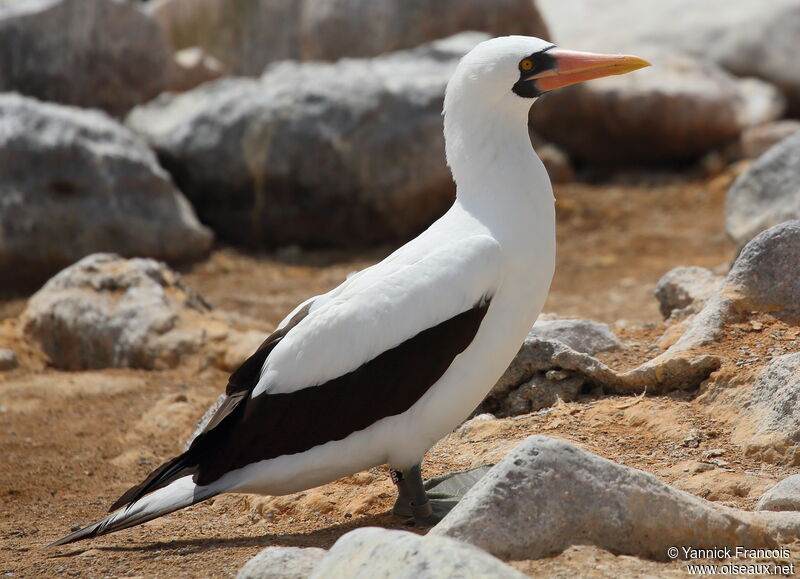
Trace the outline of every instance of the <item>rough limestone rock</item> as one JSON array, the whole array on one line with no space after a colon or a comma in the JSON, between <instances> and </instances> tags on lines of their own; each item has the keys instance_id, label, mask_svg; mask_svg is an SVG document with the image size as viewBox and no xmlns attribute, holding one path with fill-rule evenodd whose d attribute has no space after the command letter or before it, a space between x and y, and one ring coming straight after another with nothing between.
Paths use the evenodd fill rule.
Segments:
<instances>
[{"instance_id":1,"label":"rough limestone rock","mask_svg":"<svg viewBox=\"0 0 800 579\"><path fill-rule=\"evenodd\" d=\"M100 251L111 251L130 256L147 256L174 262L185 262L205 256L212 243L212 233L199 223L191 207L141 139L103 113L46 103L12 94L0 96L0 258L0 283L40 283L60 269L89 254Z\"/></svg>"},{"instance_id":2,"label":"rough limestone rock","mask_svg":"<svg viewBox=\"0 0 800 579\"><path fill-rule=\"evenodd\" d=\"M800 318L800 278L796 274L797 265L800 261L800 221L787 221L760 233L745 246L717 292L709 298L700 312L687 320L686 329L677 341L665 352L646 365L662 364L694 348L710 344L718 339L727 323L745 318L752 312L765 312L790 321Z\"/></svg>"},{"instance_id":3,"label":"rough limestone rock","mask_svg":"<svg viewBox=\"0 0 800 579\"><path fill-rule=\"evenodd\" d=\"M767 460L773 457L778 459L769 462L789 462L795 464L800 460L800 352L776 357L770 363L760 374L752 387L749 403L744 409L743 426L754 425L754 435L748 438L745 445L748 453L760 455Z\"/></svg>"},{"instance_id":4,"label":"rough limestone rock","mask_svg":"<svg viewBox=\"0 0 800 579\"><path fill-rule=\"evenodd\" d=\"M14 91L46 100L85 107L101 108L113 114L123 114L135 105L148 100L166 88L169 79L172 50L157 24L139 7L131 3L103 0L18 0L0 4L0 91Z\"/></svg>"},{"instance_id":5,"label":"rough limestone rock","mask_svg":"<svg viewBox=\"0 0 800 579\"><path fill-rule=\"evenodd\" d=\"M444 537L423 537L410 532L368 527L351 531L340 538L310 575L310 579L322 579L332 577L346 577L352 579L372 579L376 577L391 577L397 579L447 579L453 577L481 577L521 579L526 576L485 552L470 545Z\"/></svg>"},{"instance_id":6,"label":"rough limestone rock","mask_svg":"<svg viewBox=\"0 0 800 579\"><path fill-rule=\"evenodd\" d=\"M529 336L550 340L557 340L578 352L593 355L605 351L617 350L622 348L622 344L607 324L581 319L549 319L542 317L535 323L530 332Z\"/></svg>"},{"instance_id":7,"label":"rough limestone rock","mask_svg":"<svg viewBox=\"0 0 800 579\"><path fill-rule=\"evenodd\" d=\"M744 513L717 507L699 498L666 485L651 474L617 464L562 441L540 436L531 436L518 446L478 482L452 511L429 533L428 537L448 537L472 544L504 560L537 559L559 553L573 545L593 545L618 553L667 561L669 546L682 545L702 548L730 546L774 547L778 542L767 530Z\"/></svg>"},{"instance_id":8,"label":"rough limestone rock","mask_svg":"<svg viewBox=\"0 0 800 579\"><path fill-rule=\"evenodd\" d=\"M207 344L227 337L227 327L208 319L209 306L203 299L184 284L180 277L163 264L150 259L126 259L110 254L93 254L64 270L48 281L42 289L32 296L22 316L23 331L26 337L37 343L48 356L55 367L68 370L76 370L112 367L156 368L173 367L185 356L196 352Z\"/></svg>"},{"instance_id":9,"label":"rough limestone rock","mask_svg":"<svg viewBox=\"0 0 800 579\"><path fill-rule=\"evenodd\" d=\"M794 219L800 219L800 132L786 138L763 155L741 175L737 179L727 193L726 208L726 232L741 247L761 231L779 223Z\"/></svg>"},{"instance_id":10,"label":"rough limestone rock","mask_svg":"<svg viewBox=\"0 0 800 579\"><path fill-rule=\"evenodd\" d=\"M574 322L563 327L569 331L560 333L554 329L547 338L536 335L538 325L548 328L548 321L538 321L508 368L492 389L480 407L480 411L500 416L519 415L551 406L559 400L572 401L584 390L600 388L609 393L663 393L678 389L685 390L697 387L710 373L719 368L720 361L712 356L700 356L692 359L682 356L662 357L624 373L617 372L589 354L574 349L566 344L571 343L577 347L596 348L603 344L609 349L619 347L619 342L604 325L580 320L556 320L560 322ZM582 328L591 328L585 337L573 332Z\"/></svg>"},{"instance_id":11,"label":"rough limestone rock","mask_svg":"<svg viewBox=\"0 0 800 579\"><path fill-rule=\"evenodd\" d=\"M797 274L797 268L800 263L800 219L782 223L762 232L745 246L730 271L721 292L727 299L733 300L739 310L754 310L772 313L776 316L795 319L800 317L800 278Z\"/></svg>"},{"instance_id":12,"label":"rough limestone rock","mask_svg":"<svg viewBox=\"0 0 800 579\"><path fill-rule=\"evenodd\" d=\"M796 474L788 477L769 489L761 498L756 506L756 510L761 511L800 511L800 475Z\"/></svg>"},{"instance_id":13,"label":"rough limestone rock","mask_svg":"<svg viewBox=\"0 0 800 579\"><path fill-rule=\"evenodd\" d=\"M594 162L643 162L676 161L696 158L735 139L745 128L779 118L783 111L783 101L775 88L755 80L739 80L712 64L686 57L671 56L649 68L627 75L609 77L573 86L546 95L531 109L531 124L537 132L563 149L572 158Z\"/></svg>"},{"instance_id":14,"label":"rough limestone rock","mask_svg":"<svg viewBox=\"0 0 800 579\"><path fill-rule=\"evenodd\" d=\"M10 370L16 368L18 364L17 359L16 353L12 350L0 348L0 371L5 371Z\"/></svg>"},{"instance_id":15,"label":"rough limestone rock","mask_svg":"<svg viewBox=\"0 0 800 579\"><path fill-rule=\"evenodd\" d=\"M549 38L546 27L533 2L526 0L439 0L432 2L424 0L264 0L245 2L234 0L155 0L148 9L177 48L200 46L217 58L233 73L252 76L260 75L267 64L283 59L335 61L343 57L367 57L412 47L464 31L484 31L492 35L521 34Z\"/></svg>"},{"instance_id":16,"label":"rough limestone rock","mask_svg":"<svg viewBox=\"0 0 800 579\"><path fill-rule=\"evenodd\" d=\"M537 5L555 38L563 46L575 49L638 54L652 58L664 54L687 53L713 62L738 76L759 78L779 87L789 101L791 114L795 117L800 109L800 63L792 49L800 33L800 4L795 0L773 0L769 2L716 0L665 0L658 2L642 2L638 0L620 0L602 2L599 10L597 0L537 0ZM591 13L591 18L578 16Z\"/></svg>"},{"instance_id":17,"label":"rough limestone rock","mask_svg":"<svg viewBox=\"0 0 800 579\"><path fill-rule=\"evenodd\" d=\"M654 296L659 300L661 313L666 320L672 316L679 317L694 313L700 310L708 299L718 291L724 278L705 268L694 266L685 267L681 266L672 269L659 280L654 291Z\"/></svg>"},{"instance_id":18,"label":"rough limestone rock","mask_svg":"<svg viewBox=\"0 0 800 579\"><path fill-rule=\"evenodd\" d=\"M307 579L314 569L328 552L324 549L311 547L307 548L273 546L264 549L248 561L237 574L237 579Z\"/></svg>"},{"instance_id":19,"label":"rough limestone rock","mask_svg":"<svg viewBox=\"0 0 800 579\"><path fill-rule=\"evenodd\" d=\"M454 186L445 162L441 112L445 86L460 57L487 36L476 33L466 33L413 50L371 59L343 60L335 64L281 63L270 68L260 80L224 79L180 95L164 95L130 113L127 124L147 139L196 208L202 220L228 241L255 246L318 245L360 245L411 237L440 215L453 200Z\"/></svg>"}]
</instances>

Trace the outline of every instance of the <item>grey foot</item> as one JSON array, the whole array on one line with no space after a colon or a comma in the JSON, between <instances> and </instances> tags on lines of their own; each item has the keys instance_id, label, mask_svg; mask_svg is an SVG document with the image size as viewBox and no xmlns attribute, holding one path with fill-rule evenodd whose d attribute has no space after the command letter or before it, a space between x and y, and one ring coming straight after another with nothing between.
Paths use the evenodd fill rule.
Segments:
<instances>
[{"instance_id":1,"label":"grey foot","mask_svg":"<svg viewBox=\"0 0 800 579\"><path fill-rule=\"evenodd\" d=\"M467 470L450 473L429 479L423 483L419 464L409 469L400 471L392 470L392 478L398 488L398 497L392 510L393 514L410 518L405 524L421 527L433 526L441 520L460 500L466 493L492 466L488 465Z\"/></svg>"}]
</instances>

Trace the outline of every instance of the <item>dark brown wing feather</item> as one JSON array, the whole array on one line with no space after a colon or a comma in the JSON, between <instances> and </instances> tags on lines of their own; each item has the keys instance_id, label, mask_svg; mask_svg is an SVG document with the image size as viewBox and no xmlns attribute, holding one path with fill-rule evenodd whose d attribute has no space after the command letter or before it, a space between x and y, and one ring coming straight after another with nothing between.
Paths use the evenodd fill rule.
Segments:
<instances>
[{"instance_id":1,"label":"dark brown wing feather","mask_svg":"<svg viewBox=\"0 0 800 579\"><path fill-rule=\"evenodd\" d=\"M188 451L159 466L141 483L129 489L111 505L109 510L113 511L137 500L144 495L163 487L177 479L187 475L196 473L197 467L190 454L198 438L219 426L248 396L257 383L264 363L272 350L286 334L308 315L311 305L311 301L295 314L286 325L269 335L256 351L236 370L230 376L226 390L227 397L192 444Z\"/></svg>"},{"instance_id":2,"label":"dark brown wing feather","mask_svg":"<svg viewBox=\"0 0 800 579\"><path fill-rule=\"evenodd\" d=\"M232 398L244 394L228 407L223 406L212 419L214 426L203 431L184 454L155 470L145 482L127 492L112 508L128 503L187 474L193 474L198 485L207 485L231 471L259 461L304 451L330 441L341 440L383 418L406 412L445 373L457 355L464 351L472 341L489 307L488 298L470 309L420 333L369 361L353 371L324 383L288 393L264 393L252 398L248 395L257 383L263 363L271 350L288 331L289 326L277 337L270 336L254 355L231 376L227 392Z\"/></svg>"}]
</instances>

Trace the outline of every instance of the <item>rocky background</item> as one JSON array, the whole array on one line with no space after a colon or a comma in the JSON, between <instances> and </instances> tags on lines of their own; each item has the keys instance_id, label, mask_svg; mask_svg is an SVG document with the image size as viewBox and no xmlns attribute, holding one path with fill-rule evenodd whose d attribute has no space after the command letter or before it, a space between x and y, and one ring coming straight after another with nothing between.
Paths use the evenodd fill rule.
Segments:
<instances>
[{"instance_id":1,"label":"rocky background","mask_svg":"<svg viewBox=\"0 0 800 579\"><path fill-rule=\"evenodd\" d=\"M369 577L382 576L685 577L687 556L670 559L668 547L788 547L788 555L728 563L800 566L800 119L800 0L667 0L657 3L628 0L0 0L0 513L0 572L6 576ZM46 552L41 547L75 527L96 520L115 497L181 448L234 369L298 301L331 288L428 226L451 203L455 190L444 162L441 111L444 87L459 58L485 37L504 34L534 34L573 49L634 52L655 64L633 75L603 79L547 95L532 108L531 137L555 184L559 225L559 262L548 305L515 360L474 415L427 454L426 476L482 466L487 473L448 517L430 531L406 528L389 514L394 492L384 467L288 497L225 496L119 534Z\"/></svg>"}]
</instances>

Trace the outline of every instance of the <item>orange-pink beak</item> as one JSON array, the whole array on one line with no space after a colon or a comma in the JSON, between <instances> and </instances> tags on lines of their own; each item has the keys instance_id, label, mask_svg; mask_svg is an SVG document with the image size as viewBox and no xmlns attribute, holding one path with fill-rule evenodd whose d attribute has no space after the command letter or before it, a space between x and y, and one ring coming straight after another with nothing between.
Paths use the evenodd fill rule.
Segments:
<instances>
[{"instance_id":1,"label":"orange-pink beak","mask_svg":"<svg viewBox=\"0 0 800 579\"><path fill-rule=\"evenodd\" d=\"M553 48L546 53L555 59L556 65L554 69L548 70L532 77L539 89L544 92L581 82L606 76L623 74L651 65L648 61L635 56L598 54L594 53L565 50L557 48Z\"/></svg>"}]
</instances>

